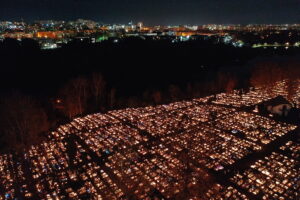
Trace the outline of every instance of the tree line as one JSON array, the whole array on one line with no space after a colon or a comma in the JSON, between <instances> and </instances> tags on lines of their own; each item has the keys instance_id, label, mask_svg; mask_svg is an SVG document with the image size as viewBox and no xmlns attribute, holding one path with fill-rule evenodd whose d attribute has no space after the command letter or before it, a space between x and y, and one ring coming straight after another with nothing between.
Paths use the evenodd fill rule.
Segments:
<instances>
[{"instance_id":1,"label":"tree line","mask_svg":"<svg viewBox=\"0 0 300 200\"><path fill-rule=\"evenodd\" d=\"M132 95L124 95L124 92L119 88L112 86L101 73L96 72L85 75L77 76L68 80L57 90L56 94L52 99L33 96L18 91L10 92L0 97L0 151L21 151L31 145L39 142L44 139L48 131L54 129L59 125L67 122L78 116L83 116L90 113L105 112L109 110L120 109L130 107L142 107L150 105L156 105L206 96L222 92L230 92L238 88L246 88L252 86L260 86L269 85L281 80L288 78L294 80L300 77L299 61L282 62L276 61L265 61L256 63L248 69L247 75L241 75L233 70L219 70L212 76L209 79L190 82L186 82L182 84L167 84L165 87L145 89L140 93ZM293 92L293 87L288 88Z\"/></svg>"}]
</instances>

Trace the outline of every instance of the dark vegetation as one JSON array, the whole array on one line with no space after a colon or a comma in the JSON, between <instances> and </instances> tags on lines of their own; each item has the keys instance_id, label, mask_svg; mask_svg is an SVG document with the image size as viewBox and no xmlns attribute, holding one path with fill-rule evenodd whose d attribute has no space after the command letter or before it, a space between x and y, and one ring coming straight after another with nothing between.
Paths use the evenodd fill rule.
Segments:
<instances>
[{"instance_id":1,"label":"dark vegetation","mask_svg":"<svg viewBox=\"0 0 300 200\"><path fill-rule=\"evenodd\" d=\"M1 76L0 93L1 101L0 108L0 139L2 150L20 149L37 142L50 130L75 117L96 112L105 112L112 109L153 105L200 97L224 91L229 92L234 89L269 84L287 77L296 78L300 75L300 67L297 49L282 49L272 50L244 48L237 48L202 40L180 43L172 43L167 40L154 41L146 39L128 38L115 43L111 41L106 41L99 44L80 43L75 41L57 50L42 51L34 40L26 39L21 42L11 39L7 39L0 43L0 72Z\"/></svg>"}]
</instances>

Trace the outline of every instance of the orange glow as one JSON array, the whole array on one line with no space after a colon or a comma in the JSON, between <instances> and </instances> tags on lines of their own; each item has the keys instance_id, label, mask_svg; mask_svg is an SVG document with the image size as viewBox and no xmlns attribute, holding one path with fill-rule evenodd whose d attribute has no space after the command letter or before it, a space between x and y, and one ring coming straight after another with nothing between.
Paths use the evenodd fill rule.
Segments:
<instances>
[{"instance_id":1,"label":"orange glow","mask_svg":"<svg viewBox=\"0 0 300 200\"><path fill-rule=\"evenodd\" d=\"M49 38L54 39L59 38L63 35L62 34L61 32L56 32L52 31L54 32L37 32L36 35L37 38Z\"/></svg>"}]
</instances>

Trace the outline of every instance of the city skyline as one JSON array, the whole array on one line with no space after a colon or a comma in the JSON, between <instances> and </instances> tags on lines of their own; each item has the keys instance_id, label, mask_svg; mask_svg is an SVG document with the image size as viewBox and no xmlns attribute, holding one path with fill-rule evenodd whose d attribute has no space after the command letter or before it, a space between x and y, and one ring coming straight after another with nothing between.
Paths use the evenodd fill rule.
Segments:
<instances>
[{"instance_id":1,"label":"city skyline","mask_svg":"<svg viewBox=\"0 0 300 200\"><path fill-rule=\"evenodd\" d=\"M16 0L10 1L4 0L0 9L0 21L13 20L22 20L29 21L50 19L59 20L74 20L78 18L90 19L104 23L126 23L129 21L142 21L146 24L153 25L157 24L166 25L191 24L275 24L296 23L300 23L300 1L296 0L289 0L285 1L277 0L271 2L267 1L263 2L253 1L249 1L239 2L235 0L223 1L215 0L211 1L203 0L202 1L190 0L182 2L175 0L170 0L162 2L156 0L139 2L135 0L125 1L116 0L111 2L102 0L100 1L91 0L85 1L66 0L62 1L54 0L48 0L40 1L32 0L24 2L20 0Z\"/></svg>"}]
</instances>

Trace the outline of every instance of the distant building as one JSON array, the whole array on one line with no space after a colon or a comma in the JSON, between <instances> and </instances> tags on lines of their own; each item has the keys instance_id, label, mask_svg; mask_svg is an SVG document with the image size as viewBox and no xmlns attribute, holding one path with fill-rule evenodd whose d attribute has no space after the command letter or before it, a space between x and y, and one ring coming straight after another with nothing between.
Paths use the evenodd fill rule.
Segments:
<instances>
[{"instance_id":1,"label":"distant building","mask_svg":"<svg viewBox=\"0 0 300 200\"><path fill-rule=\"evenodd\" d=\"M144 29L143 28L143 23L142 22L138 22L137 24L137 28L140 30Z\"/></svg>"}]
</instances>

